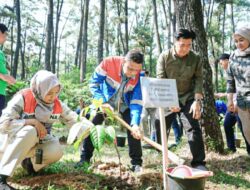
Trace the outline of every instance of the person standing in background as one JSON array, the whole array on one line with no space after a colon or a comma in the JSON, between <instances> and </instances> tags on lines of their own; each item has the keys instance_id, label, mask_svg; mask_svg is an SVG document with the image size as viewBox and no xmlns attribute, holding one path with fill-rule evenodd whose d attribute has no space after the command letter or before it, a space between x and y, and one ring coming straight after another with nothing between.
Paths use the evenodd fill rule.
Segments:
<instances>
[{"instance_id":1,"label":"person standing in background","mask_svg":"<svg viewBox=\"0 0 250 190\"><path fill-rule=\"evenodd\" d=\"M250 146L246 139L242 130L242 124L236 110L233 112L226 110L227 111L223 114L225 115L224 121L223 123L226 137L227 145L229 151L236 152L235 138L234 129L235 124L237 123L237 127L241 130L243 138L244 138L248 155L250 155ZM226 72L229 66L229 59L230 55L226 53L223 53L219 58L219 63L225 72ZM217 93L216 92L215 97L218 98L226 97L228 95L225 93ZM234 94L234 100L236 100L236 94ZM223 110L227 109L225 104L223 105L225 108ZM216 104L216 108L219 106L218 105L218 104ZM217 110L218 115L219 114L218 109L215 110ZM236 106L236 101L234 103ZM218 102L218 100L215 101Z\"/></svg>"},{"instance_id":2,"label":"person standing in background","mask_svg":"<svg viewBox=\"0 0 250 190\"><path fill-rule=\"evenodd\" d=\"M2 114L2 110L3 110L5 106L5 102L6 90L8 84L12 85L13 84L16 82L14 78L10 75L8 73L6 66L6 59L4 54L2 50L0 48L0 117ZM7 39L8 31L8 29L4 24L0 23L0 45L3 45Z\"/></svg>"},{"instance_id":3,"label":"person standing in background","mask_svg":"<svg viewBox=\"0 0 250 190\"><path fill-rule=\"evenodd\" d=\"M229 61L229 67L227 71L227 87L228 111L235 112L237 106L237 108L239 116L242 123L243 132L246 139L250 144L250 27L241 27L233 34L233 38L237 49L231 54ZM237 95L237 105L235 107L233 97L235 92Z\"/></svg>"}]
</instances>

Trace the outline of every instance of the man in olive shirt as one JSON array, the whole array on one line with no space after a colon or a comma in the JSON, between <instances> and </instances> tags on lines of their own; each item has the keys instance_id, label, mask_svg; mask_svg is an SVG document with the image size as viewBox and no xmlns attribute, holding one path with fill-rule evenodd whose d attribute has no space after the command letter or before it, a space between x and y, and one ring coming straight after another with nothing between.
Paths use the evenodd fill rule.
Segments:
<instances>
[{"instance_id":1,"label":"man in olive shirt","mask_svg":"<svg viewBox=\"0 0 250 190\"><path fill-rule=\"evenodd\" d=\"M5 101L6 89L8 84L13 84L15 83L15 79L11 76L8 73L6 66L6 59L1 49L0 51L0 116L1 116L3 108L5 107ZM0 23L0 45L3 45L7 38L7 33L8 29L7 28L4 24Z\"/></svg>"},{"instance_id":2,"label":"man in olive shirt","mask_svg":"<svg viewBox=\"0 0 250 190\"><path fill-rule=\"evenodd\" d=\"M191 162L192 167L204 170L207 170L205 166L205 153L204 146L201 129L198 121L201 116L201 101L203 96L202 93L202 64L199 56L191 51L192 42L195 38L195 32L184 29L180 29L175 36L175 42L174 47L162 53L161 54L158 60L157 67L157 78L163 78L176 79L180 108L176 107L170 108L171 113L165 117L167 130L169 132L171 124L177 113L179 114L185 131L187 135L188 141L193 158ZM159 124L156 128L157 132L161 131L160 130Z\"/></svg>"}]
</instances>

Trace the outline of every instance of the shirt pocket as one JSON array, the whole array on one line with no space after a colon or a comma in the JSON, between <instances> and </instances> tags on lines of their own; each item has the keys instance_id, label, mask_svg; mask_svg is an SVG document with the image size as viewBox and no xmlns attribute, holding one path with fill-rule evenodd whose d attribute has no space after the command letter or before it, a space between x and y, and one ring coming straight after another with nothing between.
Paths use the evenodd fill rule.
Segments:
<instances>
[{"instance_id":1,"label":"shirt pocket","mask_svg":"<svg viewBox=\"0 0 250 190\"><path fill-rule=\"evenodd\" d=\"M194 72L192 66L186 66L188 67L184 67L182 71L181 78L183 80L191 80L193 78Z\"/></svg>"}]
</instances>

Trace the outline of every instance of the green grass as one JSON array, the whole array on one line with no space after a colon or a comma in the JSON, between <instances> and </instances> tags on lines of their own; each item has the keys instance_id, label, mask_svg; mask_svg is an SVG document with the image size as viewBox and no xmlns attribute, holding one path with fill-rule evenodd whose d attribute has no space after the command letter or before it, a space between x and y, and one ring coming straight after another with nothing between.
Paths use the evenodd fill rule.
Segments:
<instances>
[{"instance_id":1,"label":"green grass","mask_svg":"<svg viewBox=\"0 0 250 190\"><path fill-rule=\"evenodd\" d=\"M207 159L208 167L214 172L214 176L207 179L206 184L206 190L222 190L220 189L229 190L245 190L250 189L250 159L248 159L244 145L238 148L238 152L234 154L221 155L214 153L207 153ZM59 162L52 164L45 168L42 175L59 174L65 174L66 179L69 175L72 179L76 173L84 175L89 175L95 180L95 184L82 181L86 185L85 189L93 190L94 189L107 189L110 187L105 187L102 182L107 176L96 173L87 165L77 169L74 168L75 163L80 159L79 151L74 149L73 146L64 146L64 156ZM162 154L152 149L143 149L143 155L144 169L145 173L152 172L162 173ZM105 145L99 153L95 152L93 159L94 164L101 161L106 162L114 162L118 163L118 158L115 150L113 146ZM188 165L191 159L190 157L189 148L185 134L181 144L181 145L174 149L172 151L179 155L187 161ZM70 185L67 187L60 187L50 182L41 187L37 188L37 190L77 190L80 189ZM128 153L127 143L125 147L118 147L121 155L121 161L123 166L130 166L130 159ZM17 168L14 176L11 180L18 184L18 181L22 179L32 179L32 177L27 176L26 172L21 168ZM152 186L155 188L160 187L161 183L149 184L141 184L141 189L146 189ZM31 186L31 187L22 188L26 190L31 190L35 188ZM173 138L171 135L169 144L173 143Z\"/></svg>"},{"instance_id":2,"label":"green grass","mask_svg":"<svg viewBox=\"0 0 250 190\"><path fill-rule=\"evenodd\" d=\"M210 181L217 184L223 184L229 186L229 185L233 187L239 189L237 188L246 189L250 189L250 182L245 179L244 180L244 175L241 173L235 173L233 177L233 175L226 174L228 173L222 171L218 171L214 176L209 179L209 181Z\"/></svg>"}]
</instances>

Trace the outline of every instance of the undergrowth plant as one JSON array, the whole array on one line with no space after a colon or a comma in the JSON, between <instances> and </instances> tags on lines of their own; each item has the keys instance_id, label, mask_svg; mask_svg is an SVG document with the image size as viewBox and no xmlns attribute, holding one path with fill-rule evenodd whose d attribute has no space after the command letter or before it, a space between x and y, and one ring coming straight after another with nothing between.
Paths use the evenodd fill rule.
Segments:
<instances>
[{"instance_id":1,"label":"undergrowth plant","mask_svg":"<svg viewBox=\"0 0 250 190\"><path fill-rule=\"evenodd\" d=\"M12 85L9 85L6 90L6 98L8 102L13 96L14 95L19 91L22 89L27 88L29 87L27 86L29 86L27 82L23 81L16 81L16 83Z\"/></svg>"},{"instance_id":2,"label":"undergrowth plant","mask_svg":"<svg viewBox=\"0 0 250 190\"><path fill-rule=\"evenodd\" d=\"M83 140L90 135L90 138L94 147L97 152L99 152L105 143L109 145L114 144L116 152L118 156L120 169L120 177L121 175L121 164L120 155L115 139L116 141L116 132L113 126L117 126L117 121L115 120L113 111L112 111L108 109L103 110L102 106L103 102L101 99L99 100L93 100L92 105L95 109L90 111L90 120L92 120L95 115L99 112L100 113L105 113L105 117L104 121L102 125L95 125L86 130L74 144L75 149L78 149ZM83 110L80 115L85 117L86 113L86 109L87 110L91 109L88 107Z\"/></svg>"}]
</instances>

